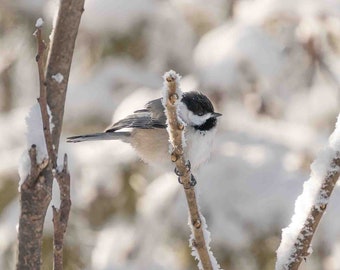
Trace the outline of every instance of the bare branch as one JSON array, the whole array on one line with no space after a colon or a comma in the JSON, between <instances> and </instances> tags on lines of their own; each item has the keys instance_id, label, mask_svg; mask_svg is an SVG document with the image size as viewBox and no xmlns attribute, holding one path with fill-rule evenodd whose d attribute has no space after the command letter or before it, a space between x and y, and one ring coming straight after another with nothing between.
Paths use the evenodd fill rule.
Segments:
<instances>
[{"instance_id":1,"label":"bare branch","mask_svg":"<svg viewBox=\"0 0 340 270\"><path fill-rule=\"evenodd\" d=\"M47 98L45 82L44 67L45 67L44 58L44 54L46 47L45 43L42 38L41 33L41 26L36 28L35 34L37 41L37 54L36 58L38 69L39 78L40 96L38 100L40 107L42 118L44 135L48 154L49 158L52 163L52 168L56 168L57 164L56 152L53 148L52 136L50 126L50 117L48 112L47 103Z\"/></svg>"},{"instance_id":2,"label":"bare branch","mask_svg":"<svg viewBox=\"0 0 340 270\"><path fill-rule=\"evenodd\" d=\"M53 37L47 61L46 76L47 102L51 111L52 117L51 122L53 123L54 127L52 131L52 140L56 152L58 152L59 144L59 140L61 132L64 112L64 107L69 76L73 53L81 17L84 10L84 0L79 0L75 1L71 0L61 0L55 28L53 30Z\"/></svg>"},{"instance_id":3,"label":"bare branch","mask_svg":"<svg viewBox=\"0 0 340 270\"><path fill-rule=\"evenodd\" d=\"M53 126L52 133L52 147L57 153L59 146L59 140L62 128L65 101L68 81L75 43L82 14L84 10L84 0L73 1L71 0L62 0L60 4L58 15L55 27L53 30L53 37L51 47L48 58L46 72L46 89L47 95L46 99L50 109L52 118L51 122ZM67 157L65 154L63 168L61 172L57 171L55 177L59 185L61 202L59 209L53 206L54 242L54 269L59 270L63 269L63 250L64 236L67 227L71 204L70 195L70 176L68 170Z\"/></svg>"},{"instance_id":4,"label":"bare branch","mask_svg":"<svg viewBox=\"0 0 340 270\"><path fill-rule=\"evenodd\" d=\"M56 172L55 176L57 180L60 190L60 198L61 202L60 207L60 211L52 205L53 211L54 236L54 270L63 270L63 249L64 235L66 231L71 206L70 191L70 175L68 169L67 155L65 153L64 157L64 161L63 168L61 172Z\"/></svg>"},{"instance_id":5,"label":"bare branch","mask_svg":"<svg viewBox=\"0 0 340 270\"><path fill-rule=\"evenodd\" d=\"M47 208L50 202L51 198L52 184L46 180L53 178L50 174L51 170L48 170L48 161L44 160L41 164L38 164L36 158L36 146L33 144L29 151L29 155L31 163L30 172L21 187L21 210L19 222L18 235L19 246L18 247L18 260L16 268L18 269L40 269L41 263L41 250L43 227Z\"/></svg>"},{"instance_id":6,"label":"bare branch","mask_svg":"<svg viewBox=\"0 0 340 270\"><path fill-rule=\"evenodd\" d=\"M192 247L196 249L201 263L204 270L213 268L207 245L204 236L202 225L202 221L198 206L194 187L191 184L191 177L192 177L190 169L183 155L184 124L179 119L177 115L177 102L180 98L181 94L178 85L179 75L172 71L170 71L164 75L164 83L167 92L163 99L166 109L165 111L167 116L169 137L173 148L171 155L171 160L175 163L177 172L180 176L180 180L183 184L184 189L189 209L191 227L194 238L192 245Z\"/></svg>"}]
</instances>

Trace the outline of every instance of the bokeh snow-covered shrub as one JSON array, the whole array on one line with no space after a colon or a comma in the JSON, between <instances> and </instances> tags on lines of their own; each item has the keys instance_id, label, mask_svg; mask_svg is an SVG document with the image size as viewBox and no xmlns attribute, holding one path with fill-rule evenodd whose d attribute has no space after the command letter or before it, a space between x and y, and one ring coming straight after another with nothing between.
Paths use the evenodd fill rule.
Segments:
<instances>
[{"instance_id":1,"label":"bokeh snow-covered shrub","mask_svg":"<svg viewBox=\"0 0 340 270\"><path fill-rule=\"evenodd\" d=\"M200 90L213 99L219 112L223 113L211 161L197 174L200 203L211 233L213 251L222 267L229 269L273 269L281 229L289 223L296 196L301 193L303 181L308 178L310 165L316 154L326 143L340 109L339 91L340 43L340 4L336 1L283 1L277 0L233 1L229 0L199 1L177 1L134 0L86 1L74 57L68 89L60 156L68 152L72 179L72 196L73 204L67 238L66 269L117 269L195 269L188 244L187 210L183 193L174 174L148 167L138 160L132 148L119 142L98 142L70 145L64 143L67 136L104 130L110 123L141 107L147 101L161 95L162 74L172 68L182 74L182 90ZM57 5L55 1L14 1L4 0L0 12L0 126L1 131L0 152L0 239L6 239L0 246L0 268L9 269L14 266L14 255L18 210L18 162L25 147L25 118L38 95L37 72L34 59L35 55L34 25L37 18L42 17L45 22L44 34L47 41ZM326 215L321 222L315 241L313 256L302 269L338 270L336 260L339 250L338 193L336 189ZM51 217L46 218L47 238L51 232Z\"/></svg>"}]
</instances>

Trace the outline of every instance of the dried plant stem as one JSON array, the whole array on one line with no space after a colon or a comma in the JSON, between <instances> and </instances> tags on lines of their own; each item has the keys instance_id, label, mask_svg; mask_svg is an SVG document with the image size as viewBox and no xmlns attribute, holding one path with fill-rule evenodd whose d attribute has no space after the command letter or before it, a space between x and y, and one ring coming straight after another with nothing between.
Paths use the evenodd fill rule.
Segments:
<instances>
[{"instance_id":1,"label":"dried plant stem","mask_svg":"<svg viewBox=\"0 0 340 270\"><path fill-rule=\"evenodd\" d=\"M212 270L213 268L204 236L202 225L202 222L198 206L194 187L190 185L191 179L191 172L183 155L183 141L182 141L184 129L185 128L183 124L178 121L177 110L176 104L180 94L177 92L179 88L177 84L179 79L177 74L174 72L167 72L164 78L167 90L166 111L168 126L169 137L173 147L173 151L171 155L171 159L175 164L180 176L180 179L183 185L189 209L191 226L194 237L194 243L191 244L196 249L204 270Z\"/></svg>"}]
</instances>

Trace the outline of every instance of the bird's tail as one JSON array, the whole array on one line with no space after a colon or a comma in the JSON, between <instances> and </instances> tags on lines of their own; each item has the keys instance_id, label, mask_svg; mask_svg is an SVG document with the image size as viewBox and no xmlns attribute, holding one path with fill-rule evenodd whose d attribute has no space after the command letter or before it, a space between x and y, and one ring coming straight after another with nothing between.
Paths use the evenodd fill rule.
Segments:
<instances>
[{"instance_id":1,"label":"bird's tail","mask_svg":"<svg viewBox=\"0 0 340 270\"><path fill-rule=\"evenodd\" d=\"M69 137L67 138L67 142L77 143L78 142L89 141L108 140L120 140L125 142L129 142L130 132L105 132L101 133L98 133L83 135Z\"/></svg>"}]
</instances>

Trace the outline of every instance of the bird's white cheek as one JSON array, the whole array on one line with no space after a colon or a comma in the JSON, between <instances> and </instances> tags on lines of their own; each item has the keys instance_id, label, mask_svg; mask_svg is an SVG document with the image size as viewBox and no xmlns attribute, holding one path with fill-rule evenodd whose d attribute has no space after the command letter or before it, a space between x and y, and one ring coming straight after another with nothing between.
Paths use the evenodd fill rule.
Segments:
<instances>
[{"instance_id":1,"label":"bird's white cheek","mask_svg":"<svg viewBox=\"0 0 340 270\"><path fill-rule=\"evenodd\" d=\"M205 123L205 121L211 117L211 113L208 113L202 116L195 115L194 113L189 110L188 109L183 103L180 103L178 108L179 110L179 115L182 120L187 124L194 126L199 126Z\"/></svg>"},{"instance_id":2,"label":"bird's white cheek","mask_svg":"<svg viewBox=\"0 0 340 270\"><path fill-rule=\"evenodd\" d=\"M180 117L184 122L188 124L190 122L189 117L189 112L185 105L181 103L180 103L178 107L178 112Z\"/></svg>"},{"instance_id":3,"label":"bird's white cheek","mask_svg":"<svg viewBox=\"0 0 340 270\"><path fill-rule=\"evenodd\" d=\"M190 123L194 125L195 126L199 126L205 123L207 119L209 119L211 115L210 113L204 114L206 115L200 116L196 115L191 112L190 113L189 111L188 116Z\"/></svg>"}]
</instances>

